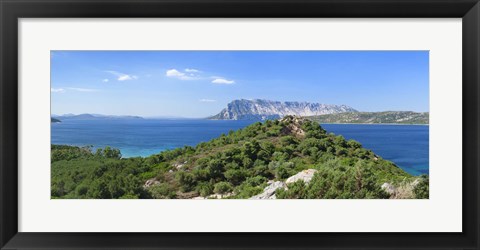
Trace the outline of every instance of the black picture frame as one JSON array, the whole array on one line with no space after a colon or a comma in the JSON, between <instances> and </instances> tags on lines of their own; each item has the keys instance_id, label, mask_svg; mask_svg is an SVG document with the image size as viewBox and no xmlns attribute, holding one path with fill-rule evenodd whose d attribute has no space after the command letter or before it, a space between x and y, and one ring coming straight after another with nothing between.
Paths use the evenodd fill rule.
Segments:
<instances>
[{"instance_id":1,"label":"black picture frame","mask_svg":"<svg viewBox=\"0 0 480 250\"><path fill-rule=\"evenodd\" d=\"M7 249L341 249L479 249L479 167L478 163L479 143L479 117L480 21L480 5L477 0L257 0L122 0L114 1L98 0L0 0L1 29L0 108L0 249ZM463 233L457 233L22 233L18 231L18 122L18 18L61 18L135 18L168 17L184 18L195 17L212 17L271 18L275 17L302 18L367 18L462 18L463 62L462 104L463 108L463 165ZM43 212L38 211L40 217Z\"/></svg>"}]
</instances>

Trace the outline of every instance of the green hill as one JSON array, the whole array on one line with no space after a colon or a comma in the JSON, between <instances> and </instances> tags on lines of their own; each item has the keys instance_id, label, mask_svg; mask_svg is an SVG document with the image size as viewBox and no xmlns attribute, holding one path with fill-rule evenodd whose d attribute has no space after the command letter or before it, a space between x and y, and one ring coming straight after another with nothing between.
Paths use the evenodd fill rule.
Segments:
<instances>
[{"instance_id":1,"label":"green hill","mask_svg":"<svg viewBox=\"0 0 480 250\"><path fill-rule=\"evenodd\" d=\"M347 199L364 198L428 198L428 177L414 177L404 171L391 162L383 159L353 140L347 141L341 136L329 134L316 123L308 119L288 116L280 120L259 122L242 129L230 132L208 142L203 142L194 147L185 147L162 152L148 157L122 158L119 150L110 148L99 149L94 153L90 147L81 148L61 145L52 145L51 156L51 198L84 198L105 199L128 198L175 198L182 199L219 198L242 199L264 196L270 198L303 198L322 199L343 198Z\"/></svg>"},{"instance_id":2,"label":"green hill","mask_svg":"<svg viewBox=\"0 0 480 250\"><path fill-rule=\"evenodd\" d=\"M321 123L343 123L366 124L429 124L429 113L427 112L420 113L408 111L388 111L384 112L348 112L342 113L321 115L308 117L308 118Z\"/></svg>"}]
</instances>

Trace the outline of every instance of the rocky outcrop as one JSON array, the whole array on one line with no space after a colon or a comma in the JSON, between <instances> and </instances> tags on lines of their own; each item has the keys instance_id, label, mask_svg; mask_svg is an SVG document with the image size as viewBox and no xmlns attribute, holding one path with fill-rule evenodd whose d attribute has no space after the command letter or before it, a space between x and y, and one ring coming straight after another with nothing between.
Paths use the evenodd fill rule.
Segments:
<instances>
[{"instance_id":1,"label":"rocky outcrop","mask_svg":"<svg viewBox=\"0 0 480 250\"><path fill-rule=\"evenodd\" d=\"M251 199L276 199L276 193L278 189L287 189L287 184L293 183L297 181L301 180L306 184L308 184L312 179L317 170L313 169L309 169L300 172L288 178L285 182L279 181L270 181L268 182L268 186L264 188L263 192L250 198Z\"/></svg>"},{"instance_id":2,"label":"rocky outcrop","mask_svg":"<svg viewBox=\"0 0 480 250\"><path fill-rule=\"evenodd\" d=\"M401 184L400 183L397 187L389 183L385 183L381 185L382 190L383 190L390 195L390 199L411 199L415 198L414 190L417 185L422 181L418 178L414 180L414 181Z\"/></svg>"},{"instance_id":3,"label":"rocky outcrop","mask_svg":"<svg viewBox=\"0 0 480 250\"><path fill-rule=\"evenodd\" d=\"M144 185L145 190L146 189L152 186L160 184L160 182L154 178L147 180Z\"/></svg>"},{"instance_id":4,"label":"rocky outcrop","mask_svg":"<svg viewBox=\"0 0 480 250\"><path fill-rule=\"evenodd\" d=\"M381 187L384 191L390 195L394 195L397 191L396 187L389 183L383 183Z\"/></svg>"},{"instance_id":5,"label":"rocky outcrop","mask_svg":"<svg viewBox=\"0 0 480 250\"><path fill-rule=\"evenodd\" d=\"M208 199L220 199L227 198L233 195L233 193L227 193L223 194L213 194L208 196Z\"/></svg>"},{"instance_id":6,"label":"rocky outcrop","mask_svg":"<svg viewBox=\"0 0 480 250\"><path fill-rule=\"evenodd\" d=\"M212 194L206 197L198 196L191 198L189 199L197 200L214 199L222 199L227 198L233 195L233 193L227 193L223 194Z\"/></svg>"},{"instance_id":7,"label":"rocky outcrop","mask_svg":"<svg viewBox=\"0 0 480 250\"><path fill-rule=\"evenodd\" d=\"M357 112L357 110L345 105L333 105L316 103L302 102L284 102L264 100L260 99L250 100L240 99L242 100L235 100L229 103L225 109L224 109L217 115L210 117L210 119L223 120L258 120L277 119L288 115L303 116L314 116L328 114L333 114L347 112Z\"/></svg>"},{"instance_id":8,"label":"rocky outcrop","mask_svg":"<svg viewBox=\"0 0 480 250\"><path fill-rule=\"evenodd\" d=\"M190 198L193 200L205 200L206 198L201 196L197 196L197 197Z\"/></svg>"},{"instance_id":9,"label":"rocky outcrop","mask_svg":"<svg viewBox=\"0 0 480 250\"><path fill-rule=\"evenodd\" d=\"M178 163L174 163L172 166L176 168L178 170L179 170L184 167L185 164L187 164L187 161L183 161L185 162Z\"/></svg>"},{"instance_id":10,"label":"rocky outcrop","mask_svg":"<svg viewBox=\"0 0 480 250\"><path fill-rule=\"evenodd\" d=\"M284 134L293 135L297 137L303 138L305 136L305 132L301 127L303 123L304 119L304 118L297 117L293 116L287 116L283 118L282 117L281 122L285 122L290 123L280 131Z\"/></svg>"},{"instance_id":11,"label":"rocky outcrop","mask_svg":"<svg viewBox=\"0 0 480 250\"><path fill-rule=\"evenodd\" d=\"M276 199L275 194L278 188L284 189L286 186L285 182L277 181L276 182L272 182L269 186L265 187L262 193L254 196L249 199Z\"/></svg>"},{"instance_id":12,"label":"rocky outcrop","mask_svg":"<svg viewBox=\"0 0 480 250\"><path fill-rule=\"evenodd\" d=\"M314 175L317 171L318 170L312 169L307 169L309 170L304 170L290 177L286 180L286 184L288 184L296 182L300 180L307 184L308 183L311 181Z\"/></svg>"}]
</instances>

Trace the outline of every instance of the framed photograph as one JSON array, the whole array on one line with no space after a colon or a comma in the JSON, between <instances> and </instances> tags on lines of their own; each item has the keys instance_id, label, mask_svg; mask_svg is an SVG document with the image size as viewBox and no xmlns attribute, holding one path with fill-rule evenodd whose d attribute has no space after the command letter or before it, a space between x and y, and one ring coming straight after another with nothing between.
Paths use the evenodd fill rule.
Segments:
<instances>
[{"instance_id":1,"label":"framed photograph","mask_svg":"<svg viewBox=\"0 0 480 250\"><path fill-rule=\"evenodd\" d=\"M17 1L2 0L1 5L1 58L0 249L229 249L237 248L254 249L370 249L479 249L479 114L480 6L477 0L351 1L300 1L282 0L260 1L170 1L166 0L126 1L53 0Z\"/></svg>"}]
</instances>

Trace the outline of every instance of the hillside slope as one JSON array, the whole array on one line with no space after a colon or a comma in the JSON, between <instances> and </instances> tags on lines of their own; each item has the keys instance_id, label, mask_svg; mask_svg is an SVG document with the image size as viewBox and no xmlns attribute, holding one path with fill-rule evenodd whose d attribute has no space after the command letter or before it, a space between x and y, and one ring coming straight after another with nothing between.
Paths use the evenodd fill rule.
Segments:
<instances>
[{"instance_id":1,"label":"hillside slope","mask_svg":"<svg viewBox=\"0 0 480 250\"><path fill-rule=\"evenodd\" d=\"M428 177L415 177L408 174L391 162L383 159L363 147L358 142L328 133L315 122L307 119L288 116L280 120L260 122L200 144L195 147L185 147L163 152L144 158L121 158L120 151L109 147L92 152L90 147L81 148L68 146L52 145L52 198L92 198L105 199L128 198L158 198L199 199L208 198L251 199L300 198L319 199L404 198L428 198Z\"/></svg>"}]
</instances>

